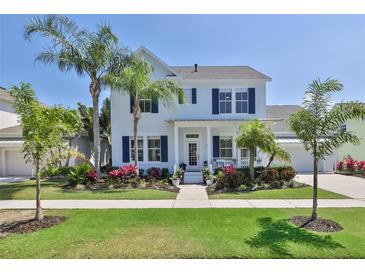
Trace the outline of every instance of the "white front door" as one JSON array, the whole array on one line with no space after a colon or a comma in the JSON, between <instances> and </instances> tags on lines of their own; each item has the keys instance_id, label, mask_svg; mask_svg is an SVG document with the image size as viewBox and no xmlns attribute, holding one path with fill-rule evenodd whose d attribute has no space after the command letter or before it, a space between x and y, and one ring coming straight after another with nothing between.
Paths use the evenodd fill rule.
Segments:
<instances>
[{"instance_id":1,"label":"white front door","mask_svg":"<svg viewBox=\"0 0 365 274\"><path fill-rule=\"evenodd\" d=\"M199 141L187 141L186 144L186 156L187 170L199 170L200 168L200 155Z\"/></svg>"}]
</instances>

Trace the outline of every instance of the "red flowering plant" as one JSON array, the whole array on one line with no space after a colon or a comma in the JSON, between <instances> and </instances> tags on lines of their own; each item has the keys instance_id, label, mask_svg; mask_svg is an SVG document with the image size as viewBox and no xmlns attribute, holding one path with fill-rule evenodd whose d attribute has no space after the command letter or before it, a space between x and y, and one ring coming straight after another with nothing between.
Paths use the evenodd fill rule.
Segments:
<instances>
[{"instance_id":1,"label":"red flowering plant","mask_svg":"<svg viewBox=\"0 0 365 274\"><path fill-rule=\"evenodd\" d=\"M114 170L113 170L109 172L108 172L107 176L109 177L107 178L110 178L114 180L120 179L121 175L121 173L120 169L116 169Z\"/></svg>"},{"instance_id":2,"label":"red flowering plant","mask_svg":"<svg viewBox=\"0 0 365 274\"><path fill-rule=\"evenodd\" d=\"M152 167L148 169L147 168L148 180L153 182L161 178L162 176L162 172L160 168L154 167Z\"/></svg>"},{"instance_id":3,"label":"red flowering plant","mask_svg":"<svg viewBox=\"0 0 365 274\"><path fill-rule=\"evenodd\" d=\"M138 167L134 164L130 164L128 165L122 166L120 169L120 175L121 179L125 179L133 177L136 177L138 174Z\"/></svg>"},{"instance_id":4,"label":"red flowering plant","mask_svg":"<svg viewBox=\"0 0 365 274\"><path fill-rule=\"evenodd\" d=\"M237 170L236 171L236 167L232 164L228 166L226 166L224 167L223 170L225 174L230 175L231 175L231 176L235 174Z\"/></svg>"},{"instance_id":5,"label":"red flowering plant","mask_svg":"<svg viewBox=\"0 0 365 274\"><path fill-rule=\"evenodd\" d=\"M345 164L344 161L340 161L336 163L336 169L339 171L343 171L344 169Z\"/></svg>"},{"instance_id":6,"label":"red flowering plant","mask_svg":"<svg viewBox=\"0 0 365 274\"><path fill-rule=\"evenodd\" d=\"M86 174L87 181L93 184L95 184L97 181L99 177L99 175L95 169L94 169L90 171Z\"/></svg>"},{"instance_id":7,"label":"red flowering plant","mask_svg":"<svg viewBox=\"0 0 365 274\"><path fill-rule=\"evenodd\" d=\"M357 164L357 170L360 171L365 171L365 160L361 160L363 161L358 161Z\"/></svg>"},{"instance_id":8,"label":"red flowering plant","mask_svg":"<svg viewBox=\"0 0 365 274\"><path fill-rule=\"evenodd\" d=\"M345 160L345 167L347 171L352 173L355 172L357 164L357 161L355 160L350 156L348 156Z\"/></svg>"}]
</instances>

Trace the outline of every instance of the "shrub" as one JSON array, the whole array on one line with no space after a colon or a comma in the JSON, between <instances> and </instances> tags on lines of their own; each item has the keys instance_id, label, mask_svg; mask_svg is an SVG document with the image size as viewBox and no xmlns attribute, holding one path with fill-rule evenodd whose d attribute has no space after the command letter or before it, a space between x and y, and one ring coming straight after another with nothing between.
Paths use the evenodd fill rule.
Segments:
<instances>
[{"instance_id":1,"label":"shrub","mask_svg":"<svg viewBox=\"0 0 365 274\"><path fill-rule=\"evenodd\" d=\"M86 177L87 181L93 184L95 184L97 181L99 177L99 176L96 170L94 169L90 171L86 174Z\"/></svg>"},{"instance_id":2,"label":"shrub","mask_svg":"<svg viewBox=\"0 0 365 274\"><path fill-rule=\"evenodd\" d=\"M169 178L170 177L170 173L168 168L162 168L161 170L162 178Z\"/></svg>"},{"instance_id":3,"label":"shrub","mask_svg":"<svg viewBox=\"0 0 365 274\"><path fill-rule=\"evenodd\" d=\"M128 164L130 165L125 165L120 168L120 173L121 179L126 179L128 178L137 176L138 167L134 164Z\"/></svg>"},{"instance_id":4,"label":"shrub","mask_svg":"<svg viewBox=\"0 0 365 274\"><path fill-rule=\"evenodd\" d=\"M236 172L237 171L235 166L232 164L229 166L225 166L223 169L223 170L225 174L233 176Z\"/></svg>"},{"instance_id":5,"label":"shrub","mask_svg":"<svg viewBox=\"0 0 365 274\"><path fill-rule=\"evenodd\" d=\"M288 169L284 169L280 172L279 176L280 174L280 179L286 181L290 181L294 179L296 175L296 171L295 173L294 169L286 168Z\"/></svg>"},{"instance_id":6,"label":"shrub","mask_svg":"<svg viewBox=\"0 0 365 274\"><path fill-rule=\"evenodd\" d=\"M70 184L74 186L78 185L79 184L86 184L87 180L86 176L88 172L90 172L93 168L87 163L85 162L80 165L76 166L73 170L71 170L69 175L68 178Z\"/></svg>"},{"instance_id":7,"label":"shrub","mask_svg":"<svg viewBox=\"0 0 365 274\"><path fill-rule=\"evenodd\" d=\"M113 170L107 173L107 177L111 178L112 179L116 180L121 178L121 173L120 169L117 169Z\"/></svg>"},{"instance_id":8,"label":"shrub","mask_svg":"<svg viewBox=\"0 0 365 274\"><path fill-rule=\"evenodd\" d=\"M150 167L152 168L147 169L148 179L152 181L155 181L161 178L162 174L161 169L156 167Z\"/></svg>"},{"instance_id":9,"label":"shrub","mask_svg":"<svg viewBox=\"0 0 365 274\"><path fill-rule=\"evenodd\" d=\"M139 169L139 176L142 177L144 173L145 170L140 168Z\"/></svg>"},{"instance_id":10,"label":"shrub","mask_svg":"<svg viewBox=\"0 0 365 274\"><path fill-rule=\"evenodd\" d=\"M225 188L232 189L232 190L237 188L241 185L243 184L247 184L246 179L247 177L244 172L240 171L236 171L230 170L227 172L219 171L216 177L215 189L219 190Z\"/></svg>"},{"instance_id":11,"label":"shrub","mask_svg":"<svg viewBox=\"0 0 365 274\"><path fill-rule=\"evenodd\" d=\"M360 160L357 164L357 170L361 171L365 171L365 160L361 161Z\"/></svg>"},{"instance_id":12,"label":"shrub","mask_svg":"<svg viewBox=\"0 0 365 274\"><path fill-rule=\"evenodd\" d=\"M275 188L279 189L283 187L285 182L281 180L276 180L278 181L272 181L268 183L270 187L271 188Z\"/></svg>"},{"instance_id":13,"label":"shrub","mask_svg":"<svg viewBox=\"0 0 365 274\"><path fill-rule=\"evenodd\" d=\"M279 173L276 169L272 168L268 168L263 171L261 176L260 177L261 180L266 183L270 183L276 181L278 181L280 178Z\"/></svg>"},{"instance_id":14,"label":"shrub","mask_svg":"<svg viewBox=\"0 0 365 274\"><path fill-rule=\"evenodd\" d=\"M358 161L354 160L351 156L348 156L345 161L345 167L348 172L354 172L356 168L357 162Z\"/></svg>"},{"instance_id":15,"label":"shrub","mask_svg":"<svg viewBox=\"0 0 365 274\"><path fill-rule=\"evenodd\" d=\"M63 167L49 166L48 168L42 171L41 177L47 177L64 176L68 176L71 170L73 170L73 167L67 167L69 166Z\"/></svg>"},{"instance_id":16,"label":"shrub","mask_svg":"<svg viewBox=\"0 0 365 274\"><path fill-rule=\"evenodd\" d=\"M345 166L345 165L344 161L340 161L336 163L336 169L339 171L343 171Z\"/></svg>"}]
</instances>

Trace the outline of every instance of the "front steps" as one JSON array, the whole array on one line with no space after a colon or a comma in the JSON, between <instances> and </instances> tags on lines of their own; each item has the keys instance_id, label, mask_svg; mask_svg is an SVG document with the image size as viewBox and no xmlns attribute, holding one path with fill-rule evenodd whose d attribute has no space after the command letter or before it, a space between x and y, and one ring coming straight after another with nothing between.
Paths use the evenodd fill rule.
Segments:
<instances>
[{"instance_id":1,"label":"front steps","mask_svg":"<svg viewBox=\"0 0 365 274\"><path fill-rule=\"evenodd\" d=\"M203 183L203 179L202 172L200 171L186 171L184 175L184 183L187 184L201 184Z\"/></svg>"}]
</instances>

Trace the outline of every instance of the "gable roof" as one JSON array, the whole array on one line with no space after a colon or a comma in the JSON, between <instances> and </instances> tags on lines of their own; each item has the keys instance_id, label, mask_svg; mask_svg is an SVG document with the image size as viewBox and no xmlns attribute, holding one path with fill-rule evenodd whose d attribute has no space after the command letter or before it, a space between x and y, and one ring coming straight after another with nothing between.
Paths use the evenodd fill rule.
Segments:
<instances>
[{"instance_id":1,"label":"gable roof","mask_svg":"<svg viewBox=\"0 0 365 274\"><path fill-rule=\"evenodd\" d=\"M272 79L266 75L248 66L197 66L197 73L194 66L170 66L168 65L148 49L144 46L140 46L135 52L135 54L139 54L143 52L160 64L166 69L171 72L171 76L176 77L180 77L187 80L200 79L233 79L256 80L262 80L271 81Z\"/></svg>"},{"instance_id":2,"label":"gable roof","mask_svg":"<svg viewBox=\"0 0 365 274\"><path fill-rule=\"evenodd\" d=\"M197 66L197 73L194 66L172 66L173 70L180 76L184 79L235 79L258 80L262 80L271 81L271 78L256 70L248 66Z\"/></svg>"},{"instance_id":3,"label":"gable roof","mask_svg":"<svg viewBox=\"0 0 365 274\"><path fill-rule=\"evenodd\" d=\"M1 87L0 88L0 99L1 99L8 102L13 102L13 98L12 96L5 88Z\"/></svg>"},{"instance_id":4,"label":"gable roof","mask_svg":"<svg viewBox=\"0 0 365 274\"><path fill-rule=\"evenodd\" d=\"M171 72L172 76L177 76L177 73L169 66L163 61L150 51L150 50L143 46L140 46L135 52L135 54L141 54L139 53L144 52L151 57L169 71Z\"/></svg>"},{"instance_id":5,"label":"gable roof","mask_svg":"<svg viewBox=\"0 0 365 274\"><path fill-rule=\"evenodd\" d=\"M289 119L290 115L296 112L302 108L300 105L267 105L266 108L266 117L269 119L275 119L280 118L284 120L280 121L279 121L275 123L271 126L271 129L277 132L290 132Z\"/></svg>"}]
</instances>

